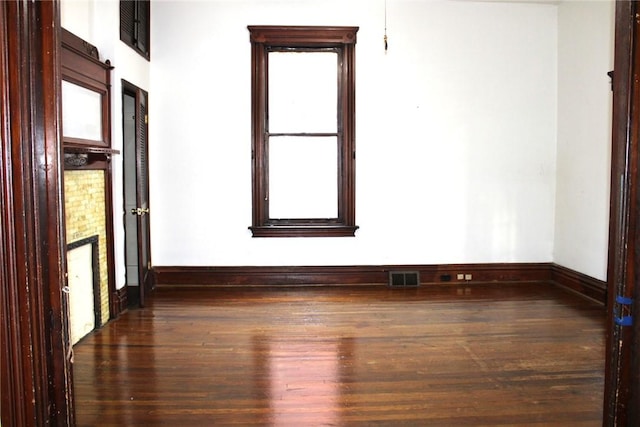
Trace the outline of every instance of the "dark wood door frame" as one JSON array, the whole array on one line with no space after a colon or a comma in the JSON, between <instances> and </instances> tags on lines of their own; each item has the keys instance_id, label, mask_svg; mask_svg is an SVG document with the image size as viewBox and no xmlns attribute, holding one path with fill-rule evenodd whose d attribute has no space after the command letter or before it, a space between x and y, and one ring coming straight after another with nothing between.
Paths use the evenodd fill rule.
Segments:
<instances>
[{"instance_id":1,"label":"dark wood door frame","mask_svg":"<svg viewBox=\"0 0 640 427\"><path fill-rule=\"evenodd\" d=\"M638 34L638 3L631 1L617 1L616 6L615 31L615 53L613 83L613 109L611 191L607 306L608 316L604 406L603 425L638 425L640 421L639 412L638 339L638 325L626 326L618 320L630 313L638 313L638 286L640 258L639 245L640 230L639 225L640 211L638 187L640 180L638 176L640 112L640 50ZM624 298L634 302L632 307L628 307Z\"/></svg>"},{"instance_id":2,"label":"dark wood door frame","mask_svg":"<svg viewBox=\"0 0 640 427\"><path fill-rule=\"evenodd\" d=\"M59 21L58 2L0 1L0 84L2 127L0 205L0 280L0 346L8 351L0 358L1 418L3 425L74 425L73 390L68 350L67 301L62 290L65 283L64 234L59 123L60 112ZM638 425L638 325L621 329L614 324L616 309L615 297L619 295L633 297L633 312L638 312L637 288L639 256L636 250L639 231L635 220L640 214L638 203L638 109L640 94L634 78L638 71L633 59L638 56L636 21L637 5L630 1L618 1L616 8L616 52L614 86L614 108L609 277L609 327L603 424L608 425Z\"/></svg>"},{"instance_id":3,"label":"dark wood door frame","mask_svg":"<svg viewBox=\"0 0 640 427\"><path fill-rule=\"evenodd\" d=\"M18 0L0 3L0 105L2 146L0 174L0 234L2 241L0 253L0 345L3 353L0 358L1 374L1 420L3 425L74 425L71 367L69 357L68 300L63 292L66 281L64 223L63 215L60 119L60 24L58 2Z\"/></svg>"},{"instance_id":4,"label":"dark wood door frame","mask_svg":"<svg viewBox=\"0 0 640 427\"><path fill-rule=\"evenodd\" d=\"M141 209L137 216L137 229L138 287L137 299L139 306L144 307L147 294L151 292L154 285L151 267L150 228L149 218L150 214L149 205L148 152L148 93L136 86L122 79L123 95L127 94L135 98L135 169L134 173L136 184L136 208ZM125 206L125 214L130 216L131 212L127 212ZM132 172L125 170L125 174Z\"/></svg>"}]
</instances>

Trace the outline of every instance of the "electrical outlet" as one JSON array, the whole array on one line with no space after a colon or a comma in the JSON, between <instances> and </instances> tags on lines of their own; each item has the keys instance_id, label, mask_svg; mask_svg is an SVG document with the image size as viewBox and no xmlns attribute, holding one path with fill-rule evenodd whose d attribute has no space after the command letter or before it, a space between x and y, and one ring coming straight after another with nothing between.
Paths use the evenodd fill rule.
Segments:
<instances>
[{"instance_id":1,"label":"electrical outlet","mask_svg":"<svg viewBox=\"0 0 640 427\"><path fill-rule=\"evenodd\" d=\"M465 274L464 276L464 280L468 281L472 280L472 274Z\"/></svg>"},{"instance_id":2,"label":"electrical outlet","mask_svg":"<svg viewBox=\"0 0 640 427\"><path fill-rule=\"evenodd\" d=\"M457 274L457 280L464 280L464 274Z\"/></svg>"}]
</instances>

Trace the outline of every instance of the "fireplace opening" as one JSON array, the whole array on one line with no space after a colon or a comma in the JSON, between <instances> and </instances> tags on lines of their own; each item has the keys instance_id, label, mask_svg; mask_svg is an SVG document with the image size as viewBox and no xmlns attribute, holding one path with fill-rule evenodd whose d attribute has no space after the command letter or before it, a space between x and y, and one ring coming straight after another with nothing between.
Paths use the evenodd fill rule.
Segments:
<instances>
[{"instance_id":1,"label":"fireplace opening","mask_svg":"<svg viewBox=\"0 0 640 427\"><path fill-rule=\"evenodd\" d=\"M69 317L71 342L72 346L101 325L101 306L100 283L99 252L99 245L98 234L67 244L67 262L69 297Z\"/></svg>"}]
</instances>

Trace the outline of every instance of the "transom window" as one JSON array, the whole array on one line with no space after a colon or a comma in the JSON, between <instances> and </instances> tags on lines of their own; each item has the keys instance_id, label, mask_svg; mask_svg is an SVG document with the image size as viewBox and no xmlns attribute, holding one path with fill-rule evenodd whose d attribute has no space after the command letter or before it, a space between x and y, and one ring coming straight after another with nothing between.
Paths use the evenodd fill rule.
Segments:
<instances>
[{"instance_id":1,"label":"transom window","mask_svg":"<svg viewBox=\"0 0 640 427\"><path fill-rule=\"evenodd\" d=\"M249 26L252 48L252 123L253 217L251 229L255 237L353 236L356 230L355 219L355 49L357 27L293 27Z\"/></svg>"}]
</instances>

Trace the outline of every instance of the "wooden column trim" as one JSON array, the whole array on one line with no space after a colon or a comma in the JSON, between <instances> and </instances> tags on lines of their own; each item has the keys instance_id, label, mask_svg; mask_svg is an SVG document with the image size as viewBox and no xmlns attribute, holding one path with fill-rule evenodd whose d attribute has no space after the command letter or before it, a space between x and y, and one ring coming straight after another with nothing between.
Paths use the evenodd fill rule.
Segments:
<instances>
[{"instance_id":1,"label":"wooden column trim","mask_svg":"<svg viewBox=\"0 0 640 427\"><path fill-rule=\"evenodd\" d=\"M633 416L633 421L629 418L631 382L639 380L631 378L631 357L633 342L633 331L631 327L619 327L614 320L616 313L616 296L633 297L637 292L635 285L638 260L636 254L637 217L638 151L638 109L640 105L639 86L633 82L639 70L637 62L634 58L638 56L638 38L635 31L636 25L637 2L622 0L616 2L615 23L615 47L613 89L613 115L609 247L608 279L607 334L603 426L624 425L636 425L639 421L637 413Z\"/></svg>"},{"instance_id":2,"label":"wooden column trim","mask_svg":"<svg viewBox=\"0 0 640 427\"><path fill-rule=\"evenodd\" d=\"M59 128L60 114L59 11L57 2L36 2L21 0L0 3L1 56L0 63L0 80L2 127L2 186L0 193L2 206L1 291L1 342L4 353L0 358L1 374L1 420L3 425L74 425L71 368L70 364L67 316L67 300L61 289L66 282L64 247L60 133Z\"/></svg>"}]
</instances>

